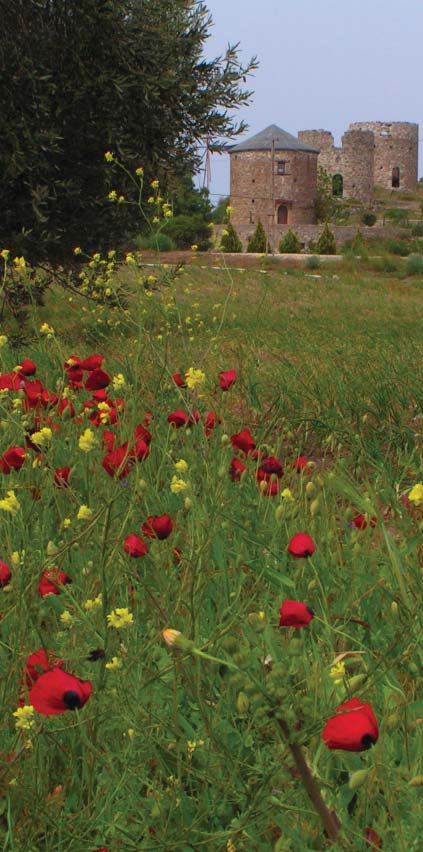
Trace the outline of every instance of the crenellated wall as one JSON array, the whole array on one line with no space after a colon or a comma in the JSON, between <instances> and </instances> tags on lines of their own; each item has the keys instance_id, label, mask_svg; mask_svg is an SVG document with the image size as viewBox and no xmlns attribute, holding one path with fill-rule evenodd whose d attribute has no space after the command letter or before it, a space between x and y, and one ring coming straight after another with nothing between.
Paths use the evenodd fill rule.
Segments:
<instances>
[{"instance_id":1,"label":"crenellated wall","mask_svg":"<svg viewBox=\"0 0 423 852\"><path fill-rule=\"evenodd\" d=\"M330 176L341 175L343 182L343 197L356 199L364 203L372 203L373 199L374 153L374 137L372 132L366 131L349 130L342 136L342 147L335 147L332 132L321 130L312 130L310 131L299 131L298 138L302 143L310 145L319 149L318 163Z\"/></svg>"},{"instance_id":2,"label":"crenellated wall","mask_svg":"<svg viewBox=\"0 0 423 852\"><path fill-rule=\"evenodd\" d=\"M388 189L396 189L408 191L416 191L418 179L418 124L406 122L355 122L350 125L350 131L361 131L372 132L374 136L374 184L382 186ZM399 169L399 186L393 186L393 169Z\"/></svg>"}]
</instances>

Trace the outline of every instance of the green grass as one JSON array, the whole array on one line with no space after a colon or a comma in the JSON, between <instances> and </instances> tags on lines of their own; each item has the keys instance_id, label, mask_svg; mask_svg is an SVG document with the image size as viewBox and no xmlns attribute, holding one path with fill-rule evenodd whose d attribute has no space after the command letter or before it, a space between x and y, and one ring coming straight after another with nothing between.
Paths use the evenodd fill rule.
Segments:
<instances>
[{"instance_id":1,"label":"green grass","mask_svg":"<svg viewBox=\"0 0 423 852\"><path fill-rule=\"evenodd\" d=\"M0 557L12 570L12 582L0 591L1 747L0 839L4 849L16 852L139 852L161 850L172 852L313 852L330 849L366 852L365 830L370 827L383 838L383 852L418 852L422 828L420 814L422 686L421 611L422 510L400 500L423 478L421 428L423 394L421 281L366 270L366 265L350 261L336 271L322 267L316 277L305 270L214 270L188 267L182 275L151 269L123 268L120 278L127 298L125 310L102 308L63 290L49 289L44 308L31 311L24 332L7 319L4 331L26 342L0 349L0 373L12 370L24 357L34 358L42 385L61 395L67 378L62 366L69 356L102 353L109 376L125 375L125 387L108 393L125 401L115 424L92 425L82 404L92 396L85 390L69 392L76 416L21 408L21 390L0 394L0 455L11 446L22 446L33 426L52 428L52 442L38 454L29 448L22 470L0 475L1 499L12 489L21 505L15 514L0 509ZM32 730L16 731L14 715L20 694L28 705L28 690L21 682L27 656L40 648L55 652L68 672L93 684L93 694L81 710L54 716L37 714ZM355 695L373 707L381 731L376 746L362 753L327 749L320 738L325 724L342 702ZM101 438L106 427L132 446L134 427L143 421L150 411L151 453L122 479L109 477L103 468ZM248 426L260 451L281 461L284 471L276 497L260 491L256 479L257 461L234 451L229 437ZM147 540L149 554L136 560L123 551L123 541L130 532L139 535L147 516L169 514L175 526L168 540ZM304 785L296 755L299 746L329 812L334 809L342 825L335 844L331 844ZM176 409L214 411L222 420L207 438L201 424L174 431L166 419ZM279 609L284 598L305 602L316 614L304 629L279 628ZM57 595L38 596L40 572L56 565L74 580ZM309 559L295 559L286 552L289 539L298 531L311 534L317 549ZM193 390L176 388L171 374L192 368L204 370L205 386ZM134 622L119 631L108 626L107 615L120 606L128 608ZM189 641L181 651L167 647L161 633L167 626L180 631ZM70 489L53 487L53 468L70 466ZM219 371L237 369L236 383L224 394L217 388ZM233 482L227 471L235 454L248 468L239 482ZM357 530L351 519L361 513L377 518L375 526ZM94 433L95 448L84 453L78 439L88 427ZM312 463L308 474L297 475L293 460L304 454ZM352 773L369 769L360 788L349 788ZM174 494L170 487L174 475L186 481L187 489ZM76 519L81 504L93 510L91 519ZM338 679L330 673L341 654L344 668ZM39 333L43 321L55 328L52 338ZM188 472L177 474L176 461L185 459ZM103 598L94 610L85 606L101 594ZM93 662L87 658L99 648L105 654ZM116 656L119 668L105 668Z\"/></svg>"}]
</instances>

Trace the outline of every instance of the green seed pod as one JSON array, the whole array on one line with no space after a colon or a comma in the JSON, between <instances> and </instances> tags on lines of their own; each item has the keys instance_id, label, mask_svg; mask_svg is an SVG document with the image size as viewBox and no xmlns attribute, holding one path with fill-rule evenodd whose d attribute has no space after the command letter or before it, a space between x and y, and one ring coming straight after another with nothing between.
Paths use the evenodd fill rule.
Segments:
<instances>
[{"instance_id":1,"label":"green seed pod","mask_svg":"<svg viewBox=\"0 0 423 852\"><path fill-rule=\"evenodd\" d=\"M221 437L221 443L222 445L226 445L230 444L230 438L228 434L224 433Z\"/></svg>"},{"instance_id":2,"label":"green seed pod","mask_svg":"<svg viewBox=\"0 0 423 852\"><path fill-rule=\"evenodd\" d=\"M348 681L349 688L354 691L355 690L359 687L365 682L367 678L367 674L359 674L350 678Z\"/></svg>"},{"instance_id":3,"label":"green seed pod","mask_svg":"<svg viewBox=\"0 0 423 852\"><path fill-rule=\"evenodd\" d=\"M312 517L315 517L320 511L320 502L318 497L312 501L310 505L310 512Z\"/></svg>"},{"instance_id":4,"label":"green seed pod","mask_svg":"<svg viewBox=\"0 0 423 852\"><path fill-rule=\"evenodd\" d=\"M258 633L262 632L265 627L265 616L264 612L253 612L248 614L247 620L250 626Z\"/></svg>"},{"instance_id":5,"label":"green seed pod","mask_svg":"<svg viewBox=\"0 0 423 852\"><path fill-rule=\"evenodd\" d=\"M354 555L359 555L361 552L361 546L359 542L355 542L354 546L353 547L353 551Z\"/></svg>"},{"instance_id":6,"label":"green seed pod","mask_svg":"<svg viewBox=\"0 0 423 852\"><path fill-rule=\"evenodd\" d=\"M314 482L310 481L309 481L306 486L305 488L305 492L308 499L312 498L315 494L316 492L316 488Z\"/></svg>"},{"instance_id":7,"label":"green seed pod","mask_svg":"<svg viewBox=\"0 0 423 852\"><path fill-rule=\"evenodd\" d=\"M391 604L391 612L394 618L398 618L399 612L399 610L397 602L394 599Z\"/></svg>"},{"instance_id":8,"label":"green seed pod","mask_svg":"<svg viewBox=\"0 0 423 852\"><path fill-rule=\"evenodd\" d=\"M48 556L55 556L59 550L53 541L49 541L47 545L46 551Z\"/></svg>"},{"instance_id":9,"label":"green seed pod","mask_svg":"<svg viewBox=\"0 0 423 852\"><path fill-rule=\"evenodd\" d=\"M285 512L285 507L281 504L276 508L275 513L275 519L278 523L284 518Z\"/></svg>"},{"instance_id":10,"label":"green seed pod","mask_svg":"<svg viewBox=\"0 0 423 852\"><path fill-rule=\"evenodd\" d=\"M307 587L307 589L310 593L311 592L317 588L317 580L315 579L311 579Z\"/></svg>"},{"instance_id":11,"label":"green seed pod","mask_svg":"<svg viewBox=\"0 0 423 852\"><path fill-rule=\"evenodd\" d=\"M250 705L250 701L248 697L245 692L239 692L236 703L237 712L243 715L247 713Z\"/></svg>"},{"instance_id":12,"label":"green seed pod","mask_svg":"<svg viewBox=\"0 0 423 852\"><path fill-rule=\"evenodd\" d=\"M356 771L352 773L349 780L348 785L351 790L355 790L362 786L366 782L370 769L362 769Z\"/></svg>"}]
</instances>

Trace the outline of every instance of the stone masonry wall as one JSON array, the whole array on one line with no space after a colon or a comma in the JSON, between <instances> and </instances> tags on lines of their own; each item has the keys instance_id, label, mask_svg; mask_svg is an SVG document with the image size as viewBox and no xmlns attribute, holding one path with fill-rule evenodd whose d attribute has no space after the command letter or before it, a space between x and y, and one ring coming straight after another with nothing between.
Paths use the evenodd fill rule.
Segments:
<instances>
[{"instance_id":1,"label":"stone masonry wall","mask_svg":"<svg viewBox=\"0 0 423 852\"><path fill-rule=\"evenodd\" d=\"M374 170L374 133L354 130L347 131L342 138L342 147L335 147L332 133L323 130L299 131L298 137L301 142L319 149L318 164L331 176L339 174L343 177L343 197L357 199L365 204L371 204L373 200Z\"/></svg>"},{"instance_id":2,"label":"stone masonry wall","mask_svg":"<svg viewBox=\"0 0 423 852\"><path fill-rule=\"evenodd\" d=\"M256 225L259 217L268 232L277 224L278 209L281 205L287 207L288 225L315 222L314 203L316 195L317 177L317 153L297 151L269 150L235 152L231 154L230 185L230 203L233 210L231 217L233 223L236 228L241 225ZM278 165L284 163L285 174L278 174Z\"/></svg>"},{"instance_id":3,"label":"stone masonry wall","mask_svg":"<svg viewBox=\"0 0 423 852\"><path fill-rule=\"evenodd\" d=\"M400 183L398 190L415 191L417 187L418 175L418 125L407 122L355 122L350 125L350 131L371 131L374 135L374 183L392 190L392 172L393 168L399 168Z\"/></svg>"}]
</instances>

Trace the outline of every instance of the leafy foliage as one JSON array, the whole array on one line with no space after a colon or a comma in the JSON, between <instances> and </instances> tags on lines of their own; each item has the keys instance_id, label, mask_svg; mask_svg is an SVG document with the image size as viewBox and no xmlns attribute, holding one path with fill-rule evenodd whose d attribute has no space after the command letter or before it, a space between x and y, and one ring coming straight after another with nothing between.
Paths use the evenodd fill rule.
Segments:
<instances>
[{"instance_id":1,"label":"leafy foliage","mask_svg":"<svg viewBox=\"0 0 423 852\"><path fill-rule=\"evenodd\" d=\"M201 160L197 142L209 134L213 139L212 150L222 149L226 137L242 132L246 125L233 119L230 110L248 103L251 94L243 87L247 74L256 67L255 58L244 65L240 62L237 46L229 46L224 56L207 61L201 55L212 21L205 5L194 0L113 0L70 3L65 0L17 0L13 4L1 1L2 36L0 46L1 77L0 86L0 243L32 260L41 254L61 255L84 238L93 248L110 245L110 234L121 239L134 228L136 209L114 207L104 199L113 188L112 177L104 162L104 153L113 144L115 153L130 171L143 164L147 182L158 176L163 186L172 189L175 178L194 170ZM130 173L122 187L123 195L130 184Z\"/></svg>"},{"instance_id":2,"label":"leafy foliage","mask_svg":"<svg viewBox=\"0 0 423 852\"><path fill-rule=\"evenodd\" d=\"M211 232L211 223L205 219L201 214L181 214L174 217L167 222L166 227L166 233L173 241L178 249L188 249L195 243L200 251L207 251L211 246L211 242L210 238Z\"/></svg>"},{"instance_id":3,"label":"leafy foliage","mask_svg":"<svg viewBox=\"0 0 423 852\"><path fill-rule=\"evenodd\" d=\"M318 254L336 254L336 243L335 238L333 233L330 229L327 223L326 223L321 234L316 243L316 250Z\"/></svg>"},{"instance_id":4,"label":"leafy foliage","mask_svg":"<svg viewBox=\"0 0 423 852\"><path fill-rule=\"evenodd\" d=\"M376 214L371 211L366 211L362 214L361 218L362 224L366 226L371 227L376 223L377 219L377 218Z\"/></svg>"}]
</instances>

